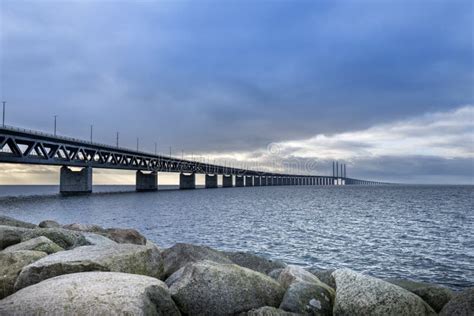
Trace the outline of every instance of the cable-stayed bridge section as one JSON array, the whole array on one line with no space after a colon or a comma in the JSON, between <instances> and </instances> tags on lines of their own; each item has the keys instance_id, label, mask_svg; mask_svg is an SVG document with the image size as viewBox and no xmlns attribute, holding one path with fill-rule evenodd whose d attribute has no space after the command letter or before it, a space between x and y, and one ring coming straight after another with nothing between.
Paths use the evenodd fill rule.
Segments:
<instances>
[{"instance_id":1,"label":"cable-stayed bridge section","mask_svg":"<svg viewBox=\"0 0 474 316\"><path fill-rule=\"evenodd\" d=\"M265 172L206 163L160 155L114 146L107 145L7 126L2 126L0 130L0 163L7 163L61 166L60 175L60 191L65 194L74 193L85 193L92 192L92 172L93 168L136 170L136 191L143 191L158 190L158 172L174 172L180 174L180 189L196 189L196 174L205 174L205 188L218 188L218 176L222 176L222 187L264 186L287 185L378 185L384 183L378 182L347 178L345 174L345 165L340 172L336 172L333 164L333 176L292 174ZM79 171L72 171L70 167L83 168Z\"/></svg>"}]
</instances>

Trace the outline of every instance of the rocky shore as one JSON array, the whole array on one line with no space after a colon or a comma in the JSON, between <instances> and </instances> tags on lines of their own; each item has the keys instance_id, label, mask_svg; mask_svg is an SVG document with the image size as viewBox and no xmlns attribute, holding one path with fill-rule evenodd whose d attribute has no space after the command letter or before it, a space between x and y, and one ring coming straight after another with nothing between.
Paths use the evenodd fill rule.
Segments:
<instances>
[{"instance_id":1,"label":"rocky shore","mask_svg":"<svg viewBox=\"0 0 474 316\"><path fill-rule=\"evenodd\" d=\"M62 225L53 221L44 221L36 225L0 215L0 315L237 315L260 316L301 315L474 315L474 288L455 293L441 286L400 279L379 279L347 269L325 270L305 269L243 252L225 252L198 245L178 244L163 250L133 229L105 228L96 225L76 224Z\"/></svg>"}]
</instances>

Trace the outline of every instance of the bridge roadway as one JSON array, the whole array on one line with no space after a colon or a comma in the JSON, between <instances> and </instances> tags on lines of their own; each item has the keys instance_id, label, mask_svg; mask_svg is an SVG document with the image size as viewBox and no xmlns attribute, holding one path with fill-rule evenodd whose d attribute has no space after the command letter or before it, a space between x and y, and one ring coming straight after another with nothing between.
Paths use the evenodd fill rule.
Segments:
<instances>
[{"instance_id":1,"label":"bridge roadway","mask_svg":"<svg viewBox=\"0 0 474 316\"><path fill-rule=\"evenodd\" d=\"M136 191L145 191L158 190L158 172L173 172L180 173L180 189L192 189L196 188L195 174L205 174L205 188L218 188L218 175L222 177L222 187L229 187L287 185L377 185L383 183L336 176L308 175L276 173L237 168L181 159L139 151L66 137L12 127L6 126L0 128L0 163L7 163L61 166L60 175L60 192L65 194L84 193L92 192L92 169L98 168L136 170ZM80 167L81 171L73 171L68 167Z\"/></svg>"}]
</instances>

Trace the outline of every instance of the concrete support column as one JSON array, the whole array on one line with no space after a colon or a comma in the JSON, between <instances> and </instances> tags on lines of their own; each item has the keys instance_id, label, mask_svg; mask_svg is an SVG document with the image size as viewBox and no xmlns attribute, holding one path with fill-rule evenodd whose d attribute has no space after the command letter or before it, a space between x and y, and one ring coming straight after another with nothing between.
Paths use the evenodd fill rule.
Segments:
<instances>
[{"instance_id":1,"label":"concrete support column","mask_svg":"<svg viewBox=\"0 0 474 316\"><path fill-rule=\"evenodd\" d=\"M158 176L157 172L155 172L145 173L141 171L137 171L136 174L136 191L140 192L147 191L154 191L158 190Z\"/></svg>"},{"instance_id":2,"label":"concrete support column","mask_svg":"<svg viewBox=\"0 0 474 316\"><path fill-rule=\"evenodd\" d=\"M236 176L235 179L235 186L238 187L244 187L244 177L242 176Z\"/></svg>"},{"instance_id":3,"label":"concrete support column","mask_svg":"<svg viewBox=\"0 0 474 316\"><path fill-rule=\"evenodd\" d=\"M77 194L92 193L92 167L86 167L79 171L73 171L66 166L62 166L60 170L60 194Z\"/></svg>"},{"instance_id":4,"label":"concrete support column","mask_svg":"<svg viewBox=\"0 0 474 316\"><path fill-rule=\"evenodd\" d=\"M218 178L217 174L212 175L206 174L205 177L205 188L217 188L218 186Z\"/></svg>"},{"instance_id":5,"label":"concrete support column","mask_svg":"<svg viewBox=\"0 0 474 316\"><path fill-rule=\"evenodd\" d=\"M182 173L180 173L180 189L194 189L196 188L195 179L195 173L188 174Z\"/></svg>"},{"instance_id":6,"label":"concrete support column","mask_svg":"<svg viewBox=\"0 0 474 316\"><path fill-rule=\"evenodd\" d=\"M222 180L222 185L224 188L227 187L233 187L233 176L231 175L223 175L222 178L223 182Z\"/></svg>"},{"instance_id":7,"label":"concrete support column","mask_svg":"<svg viewBox=\"0 0 474 316\"><path fill-rule=\"evenodd\" d=\"M248 186L253 186L253 176L245 176L245 186L250 187Z\"/></svg>"}]
</instances>

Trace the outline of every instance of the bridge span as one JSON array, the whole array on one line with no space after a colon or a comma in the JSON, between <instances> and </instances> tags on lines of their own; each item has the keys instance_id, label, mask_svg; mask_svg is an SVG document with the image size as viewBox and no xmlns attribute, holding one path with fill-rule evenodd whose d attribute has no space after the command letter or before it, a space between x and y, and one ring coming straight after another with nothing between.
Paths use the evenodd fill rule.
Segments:
<instances>
[{"instance_id":1,"label":"bridge span","mask_svg":"<svg viewBox=\"0 0 474 316\"><path fill-rule=\"evenodd\" d=\"M136 170L136 191L152 191L158 189L158 172L172 172L179 173L179 189L196 189L196 174L205 174L205 188L218 188L218 176L222 176L222 187L266 186L295 185L379 185L384 183L379 182L348 178L345 175L345 168L341 170L340 174L333 169L333 176L290 174L259 171L212 164L137 151L115 146L100 144L93 142L7 126L2 126L0 130L0 163L7 163L61 166L60 173L60 192L64 194L85 193L92 193L92 172L93 168ZM81 171L74 171L69 167L80 167Z\"/></svg>"}]
</instances>

